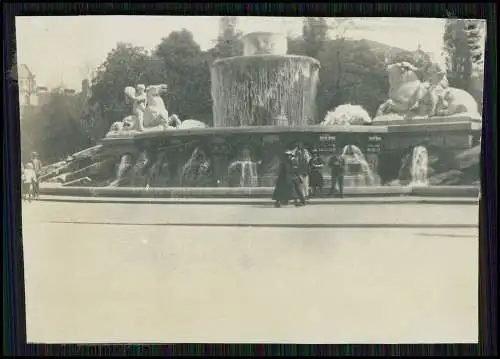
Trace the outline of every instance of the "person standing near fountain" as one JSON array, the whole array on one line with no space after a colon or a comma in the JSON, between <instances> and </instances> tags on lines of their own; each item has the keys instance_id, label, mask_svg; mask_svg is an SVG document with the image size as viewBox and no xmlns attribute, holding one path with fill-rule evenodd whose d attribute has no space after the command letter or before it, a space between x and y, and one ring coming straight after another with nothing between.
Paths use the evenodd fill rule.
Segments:
<instances>
[{"instance_id":1,"label":"person standing near fountain","mask_svg":"<svg viewBox=\"0 0 500 359\"><path fill-rule=\"evenodd\" d=\"M279 208L283 205L287 205L292 198L293 190L293 185L291 175L292 174L291 167L292 166L291 159L294 153L290 151L286 151L281 158L278 171L278 175L276 180L275 187L273 193L272 198L275 202L275 207Z\"/></svg>"},{"instance_id":2,"label":"person standing near fountain","mask_svg":"<svg viewBox=\"0 0 500 359\"><path fill-rule=\"evenodd\" d=\"M275 187L272 198L275 202L275 207L279 208L282 205L287 205L292 198L293 198L297 206L302 205L306 205L306 200L301 187L302 181L301 177L299 173L298 159L296 156L294 151L286 151L282 160L281 160ZM297 196L299 201L297 201Z\"/></svg>"},{"instance_id":3,"label":"person standing near fountain","mask_svg":"<svg viewBox=\"0 0 500 359\"><path fill-rule=\"evenodd\" d=\"M40 176L43 165L41 161L37 152L33 152L32 154L31 163L32 163L36 178ZM39 183L37 179L33 184L34 188L34 193L36 197L38 197L39 191Z\"/></svg>"},{"instance_id":4,"label":"person standing near fountain","mask_svg":"<svg viewBox=\"0 0 500 359\"><path fill-rule=\"evenodd\" d=\"M291 165L290 168L291 173L290 174L293 189L294 199L295 206L305 206L307 202L306 203L308 183L304 183L308 177L307 172L308 168L308 161L304 158L304 154L299 152L296 148L292 153L290 160Z\"/></svg>"},{"instance_id":5,"label":"person standing near fountain","mask_svg":"<svg viewBox=\"0 0 500 359\"><path fill-rule=\"evenodd\" d=\"M328 165L330 169L331 179L331 184L330 195L335 195L337 185L338 185L340 198L343 198L344 181L345 169L345 161L342 155L340 154L334 149L331 157L330 157Z\"/></svg>"},{"instance_id":6,"label":"person standing near fountain","mask_svg":"<svg viewBox=\"0 0 500 359\"><path fill-rule=\"evenodd\" d=\"M25 198L30 200L33 198L38 198L38 194L36 190L38 183L37 175L36 174L33 163L29 162L26 166L23 172L23 190Z\"/></svg>"},{"instance_id":7,"label":"person standing near fountain","mask_svg":"<svg viewBox=\"0 0 500 359\"><path fill-rule=\"evenodd\" d=\"M319 193L321 194L323 186L323 181L322 170L324 166L324 162L319 155L317 148L312 153L312 157L309 162L309 166L310 184L313 196L315 196Z\"/></svg>"},{"instance_id":8,"label":"person standing near fountain","mask_svg":"<svg viewBox=\"0 0 500 359\"><path fill-rule=\"evenodd\" d=\"M304 147L302 142L299 142L295 151L295 155L298 162L298 174L300 179L299 190L304 198L307 198L309 191L309 164L311 157L307 150Z\"/></svg>"}]
</instances>

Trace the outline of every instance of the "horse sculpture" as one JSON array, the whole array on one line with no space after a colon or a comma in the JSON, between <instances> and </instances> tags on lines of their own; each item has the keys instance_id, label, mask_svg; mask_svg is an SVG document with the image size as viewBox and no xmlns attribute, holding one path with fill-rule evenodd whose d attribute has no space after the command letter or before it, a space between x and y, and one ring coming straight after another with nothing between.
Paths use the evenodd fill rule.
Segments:
<instances>
[{"instance_id":1,"label":"horse sculpture","mask_svg":"<svg viewBox=\"0 0 500 359\"><path fill-rule=\"evenodd\" d=\"M422 68L418 68L408 62L403 61L393 63L387 55L385 61L389 78L389 99L379 106L376 115L377 117L389 114L395 114L400 115L406 118L439 116L448 116L466 113L478 115L478 104L469 93L461 89L450 87L449 88L445 73L437 63L431 62Z\"/></svg>"},{"instance_id":2,"label":"horse sculpture","mask_svg":"<svg viewBox=\"0 0 500 359\"><path fill-rule=\"evenodd\" d=\"M146 93L147 103L146 109L144 113L144 127L166 126L170 126L168 112L165 105L163 100L160 95L161 93L165 93L168 88L164 83L159 85L151 85L146 88Z\"/></svg>"},{"instance_id":3,"label":"horse sculpture","mask_svg":"<svg viewBox=\"0 0 500 359\"><path fill-rule=\"evenodd\" d=\"M127 116L121 120L112 124L108 135L113 135L131 131L156 130L165 130L175 128L180 128L182 123L177 115L170 116L166 108L164 101L160 95L166 92L168 88L164 83L159 85L151 85L145 88L145 106L138 106L139 97L136 96L136 89L130 86L126 87L124 91L128 100L134 101L134 114ZM142 125L140 122L138 116L142 115Z\"/></svg>"}]
</instances>

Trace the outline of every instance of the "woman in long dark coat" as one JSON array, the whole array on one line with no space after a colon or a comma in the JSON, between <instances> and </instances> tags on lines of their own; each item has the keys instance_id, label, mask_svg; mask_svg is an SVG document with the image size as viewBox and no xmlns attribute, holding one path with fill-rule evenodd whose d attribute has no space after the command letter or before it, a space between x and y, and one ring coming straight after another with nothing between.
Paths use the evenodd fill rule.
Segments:
<instances>
[{"instance_id":1,"label":"woman in long dark coat","mask_svg":"<svg viewBox=\"0 0 500 359\"><path fill-rule=\"evenodd\" d=\"M280 162L277 178L274 191L272 197L275 202L275 207L281 207L281 205L287 205L292 198L293 200L294 188L291 167L291 158L293 154L287 151L284 155Z\"/></svg>"}]
</instances>

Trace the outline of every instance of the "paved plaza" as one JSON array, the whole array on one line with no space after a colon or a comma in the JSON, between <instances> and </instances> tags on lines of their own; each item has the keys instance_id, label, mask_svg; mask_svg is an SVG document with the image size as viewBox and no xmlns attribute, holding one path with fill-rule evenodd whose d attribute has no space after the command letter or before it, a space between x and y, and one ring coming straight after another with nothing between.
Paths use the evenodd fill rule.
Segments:
<instances>
[{"instance_id":1,"label":"paved plaza","mask_svg":"<svg viewBox=\"0 0 500 359\"><path fill-rule=\"evenodd\" d=\"M476 342L478 333L478 209L476 205L391 204L321 205L275 209L268 205L192 205L40 202L25 203L23 210L23 239L26 280L27 332L29 342L264 342L321 343L458 342Z\"/></svg>"}]
</instances>

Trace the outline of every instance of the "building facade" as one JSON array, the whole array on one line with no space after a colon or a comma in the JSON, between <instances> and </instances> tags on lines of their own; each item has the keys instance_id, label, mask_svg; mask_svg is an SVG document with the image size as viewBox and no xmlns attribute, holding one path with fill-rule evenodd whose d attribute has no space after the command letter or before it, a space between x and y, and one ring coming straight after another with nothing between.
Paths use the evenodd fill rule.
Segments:
<instances>
[{"instance_id":1,"label":"building facade","mask_svg":"<svg viewBox=\"0 0 500 359\"><path fill-rule=\"evenodd\" d=\"M75 90L67 88L63 85L50 89L45 86L37 86L35 76L26 64L21 64L18 69L18 78L19 96L20 114L22 119L24 117L29 113L35 110L37 106L42 106L50 102L54 95L74 96L78 95Z\"/></svg>"},{"instance_id":2,"label":"building facade","mask_svg":"<svg viewBox=\"0 0 500 359\"><path fill-rule=\"evenodd\" d=\"M32 107L37 105L37 97L36 82L34 74L33 74L26 64L21 64L18 68L18 79L19 97L19 101L21 116L22 117L26 110Z\"/></svg>"}]
</instances>

